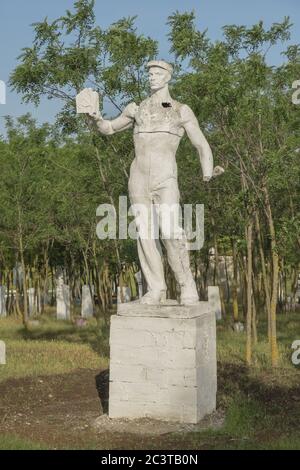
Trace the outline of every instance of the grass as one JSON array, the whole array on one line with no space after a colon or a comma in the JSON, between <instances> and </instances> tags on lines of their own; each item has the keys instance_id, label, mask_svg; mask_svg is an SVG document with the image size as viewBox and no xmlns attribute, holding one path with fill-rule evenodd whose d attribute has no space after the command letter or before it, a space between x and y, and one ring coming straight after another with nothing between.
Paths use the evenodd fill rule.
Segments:
<instances>
[{"instance_id":1,"label":"grass","mask_svg":"<svg viewBox=\"0 0 300 470\"><path fill-rule=\"evenodd\" d=\"M201 442L201 448L220 450L224 449L229 450L300 450L300 442L299 421L300 417L299 408L294 410L295 415L293 420L287 414L281 414L275 413L275 407L269 406L257 400L252 396L247 396L240 394L228 407L224 426L219 430L190 434L189 436L196 449Z\"/></svg>"},{"instance_id":2,"label":"grass","mask_svg":"<svg viewBox=\"0 0 300 470\"><path fill-rule=\"evenodd\" d=\"M265 320L261 317L258 327L259 342L253 349L253 366L249 368L245 364L245 333L234 333L230 320L218 322L217 329L218 363L218 408L225 411L225 422L221 429L165 436L155 439L130 438L132 447L124 448L172 449L176 448L205 449L300 449L300 366L294 366L291 361L293 340L300 339L300 314L280 314L277 321L280 362L278 368L272 369L270 365L270 352L266 336L267 326ZM104 324L92 319L86 327L80 328L69 322L58 321L47 315L40 319L39 325L30 327L26 332L19 320L8 318L0 320L0 339L6 341L7 351L7 365L0 367L0 382L10 378L57 374L71 372L79 368L107 369L109 360L108 329ZM0 437L0 449L39 449L44 445L9 434ZM84 443L85 448L96 448L95 437L90 436ZM113 449L115 444L108 442L107 447Z\"/></svg>"},{"instance_id":3,"label":"grass","mask_svg":"<svg viewBox=\"0 0 300 470\"><path fill-rule=\"evenodd\" d=\"M20 320L12 318L0 319L0 339L6 342L6 366L0 366L0 382L9 378L66 373L79 368L108 368L108 341L107 328L103 325L98 325L95 319L91 319L85 328L79 328L69 322L56 320L50 317L44 316L40 321L40 325L30 327L26 332Z\"/></svg>"},{"instance_id":4,"label":"grass","mask_svg":"<svg viewBox=\"0 0 300 470\"><path fill-rule=\"evenodd\" d=\"M33 442L30 440L26 439L22 439L17 436L11 435L6 435L0 434L0 450L46 450L48 449L44 446L38 443Z\"/></svg>"},{"instance_id":5,"label":"grass","mask_svg":"<svg viewBox=\"0 0 300 470\"><path fill-rule=\"evenodd\" d=\"M245 333L237 333L232 330L231 325L231 320L218 322L217 326L218 344L218 359L222 362L227 362L239 364L244 364L245 352ZM292 363L291 358L293 351L291 347L293 341L300 338L300 313L298 314L288 314L290 315L281 314L277 316L277 334L279 353L279 368L286 368L291 370L295 367ZM267 337L267 324L265 319L261 318L258 325L258 344L253 346L252 357L253 365L257 368L262 369L271 367L270 353L270 349Z\"/></svg>"}]
</instances>

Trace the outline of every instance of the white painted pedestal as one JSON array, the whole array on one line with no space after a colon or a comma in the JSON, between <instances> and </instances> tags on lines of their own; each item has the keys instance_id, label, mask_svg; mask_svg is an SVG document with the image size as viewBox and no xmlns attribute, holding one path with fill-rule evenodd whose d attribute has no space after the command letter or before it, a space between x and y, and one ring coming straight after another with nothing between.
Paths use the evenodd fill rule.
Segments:
<instances>
[{"instance_id":1,"label":"white painted pedestal","mask_svg":"<svg viewBox=\"0 0 300 470\"><path fill-rule=\"evenodd\" d=\"M192 306L179 306L176 301L169 301L166 305L154 306L141 305L137 302L118 304L118 314L111 317L110 345L109 418L137 418L148 417L168 421L177 421L187 423L196 423L216 408L217 375L216 370L216 324L215 315L208 302L200 302Z\"/></svg>"}]
</instances>

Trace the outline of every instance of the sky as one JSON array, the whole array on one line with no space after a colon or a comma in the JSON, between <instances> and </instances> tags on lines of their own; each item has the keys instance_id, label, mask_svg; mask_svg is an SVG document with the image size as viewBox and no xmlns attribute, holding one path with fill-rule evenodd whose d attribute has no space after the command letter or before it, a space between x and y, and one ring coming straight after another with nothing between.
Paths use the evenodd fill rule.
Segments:
<instances>
[{"instance_id":1,"label":"sky","mask_svg":"<svg viewBox=\"0 0 300 470\"><path fill-rule=\"evenodd\" d=\"M285 16L289 16L293 24L291 42L295 44L300 43L300 0L294 0L128 0L95 0L95 6L96 20L100 27L105 28L122 17L137 16L136 24L138 32L151 37L159 42L160 58L173 60L169 53L169 46L167 38L168 28L166 24L168 16L177 10L181 12L194 10L196 17L196 23L199 30L208 29L208 36L213 40L222 38L222 26L227 24L252 25L262 19L267 27L274 22L281 22ZM42 20L47 16L50 21L64 14L66 9L72 9L74 0L0 0L0 81L7 82L11 73L18 63L17 58L23 47L31 47L33 36L31 24ZM53 122L55 115L60 109L59 101L43 99L37 109L32 104L22 104L20 95L7 89L6 104L0 104L0 134L5 135L3 116L8 115L16 117L29 112L40 122ZM280 50L276 49L269 55L269 61L276 65L282 61ZM104 109L108 114L110 109Z\"/></svg>"}]
</instances>

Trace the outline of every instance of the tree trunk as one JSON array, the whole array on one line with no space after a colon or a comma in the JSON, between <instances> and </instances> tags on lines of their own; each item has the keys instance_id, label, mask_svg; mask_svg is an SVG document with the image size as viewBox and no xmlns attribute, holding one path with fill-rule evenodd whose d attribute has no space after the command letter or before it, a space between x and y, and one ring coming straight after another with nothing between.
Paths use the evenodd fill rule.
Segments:
<instances>
[{"instance_id":1,"label":"tree trunk","mask_svg":"<svg viewBox=\"0 0 300 470\"><path fill-rule=\"evenodd\" d=\"M257 311L255 299L255 291L256 293L254 279L255 277L253 272L252 284L253 282L252 297L252 332L253 344L256 345L258 340L257 331Z\"/></svg>"},{"instance_id":2,"label":"tree trunk","mask_svg":"<svg viewBox=\"0 0 300 470\"><path fill-rule=\"evenodd\" d=\"M251 330L252 324L252 247L253 227L253 223L252 218L248 223L246 231L247 247L247 305L246 328L247 339L246 342L246 361L249 366L252 362L252 334Z\"/></svg>"},{"instance_id":3,"label":"tree trunk","mask_svg":"<svg viewBox=\"0 0 300 470\"><path fill-rule=\"evenodd\" d=\"M23 323L25 327L26 328L28 324L28 308L27 287L27 278L26 267L24 257L23 247L22 238L20 238L20 259L22 268L23 276Z\"/></svg>"},{"instance_id":4,"label":"tree trunk","mask_svg":"<svg viewBox=\"0 0 300 470\"><path fill-rule=\"evenodd\" d=\"M41 314L43 314L45 310L45 301L46 297L48 294L48 286L49 266L49 259L48 255L49 245L49 240L47 240L46 248L43 251L43 258L44 264L43 269L44 267L43 278L42 290L41 307Z\"/></svg>"},{"instance_id":5,"label":"tree trunk","mask_svg":"<svg viewBox=\"0 0 300 470\"><path fill-rule=\"evenodd\" d=\"M277 342L276 321L276 313L278 294L279 267L279 258L277 250L276 241L276 237L274 223L267 189L265 186L264 190L266 209L267 217L268 221L271 240L272 264L272 291L270 307L270 314L271 352L271 358L272 366L275 367L278 365L278 356L279 358Z\"/></svg>"},{"instance_id":6,"label":"tree trunk","mask_svg":"<svg viewBox=\"0 0 300 470\"><path fill-rule=\"evenodd\" d=\"M214 271L214 285L215 285L219 286L220 300L221 304L222 318L225 318L226 314L226 311L224 301L224 296L222 287L218 284L220 284L219 267L219 255L217 239L216 234L214 229L214 236L213 234L214 244L214 249L215 251L214 256L215 260ZM214 218L212 221L213 228L215 228Z\"/></svg>"},{"instance_id":7,"label":"tree trunk","mask_svg":"<svg viewBox=\"0 0 300 470\"><path fill-rule=\"evenodd\" d=\"M238 272L237 251L237 243L235 239L232 239L232 244L233 266L233 273L232 294L233 316L234 321L237 322L239 317L238 296Z\"/></svg>"},{"instance_id":8,"label":"tree trunk","mask_svg":"<svg viewBox=\"0 0 300 470\"><path fill-rule=\"evenodd\" d=\"M264 288L265 296L265 300L267 312L268 326L268 334L269 342L271 342L271 306L270 293L266 265L265 257L263 247L258 213L256 211L255 215L255 219L257 235L259 251L261 263L262 276Z\"/></svg>"},{"instance_id":9,"label":"tree trunk","mask_svg":"<svg viewBox=\"0 0 300 470\"><path fill-rule=\"evenodd\" d=\"M227 298L226 300L228 305L230 302L230 285L228 272L227 261L227 257L225 253L224 254L224 262L225 270L226 280L226 284Z\"/></svg>"}]
</instances>

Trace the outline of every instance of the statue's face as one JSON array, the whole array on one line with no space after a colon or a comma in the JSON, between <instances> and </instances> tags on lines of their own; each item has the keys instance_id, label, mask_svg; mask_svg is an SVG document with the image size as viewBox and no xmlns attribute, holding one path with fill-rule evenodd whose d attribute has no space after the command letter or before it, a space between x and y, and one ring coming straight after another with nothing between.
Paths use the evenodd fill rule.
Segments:
<instances>
[{"instance_id":1,"label":"statue's face","mask_svg":"<svg viewBox=\"0 0 300 470\"><path fill-rule=\"evenodd\" d=\"M149 81L151 90L158 90L162 88L169 82L171 78L171 74L166 70L160 67L159 67L154 66L149 69Z\"/></svg>"}]
</instances>

